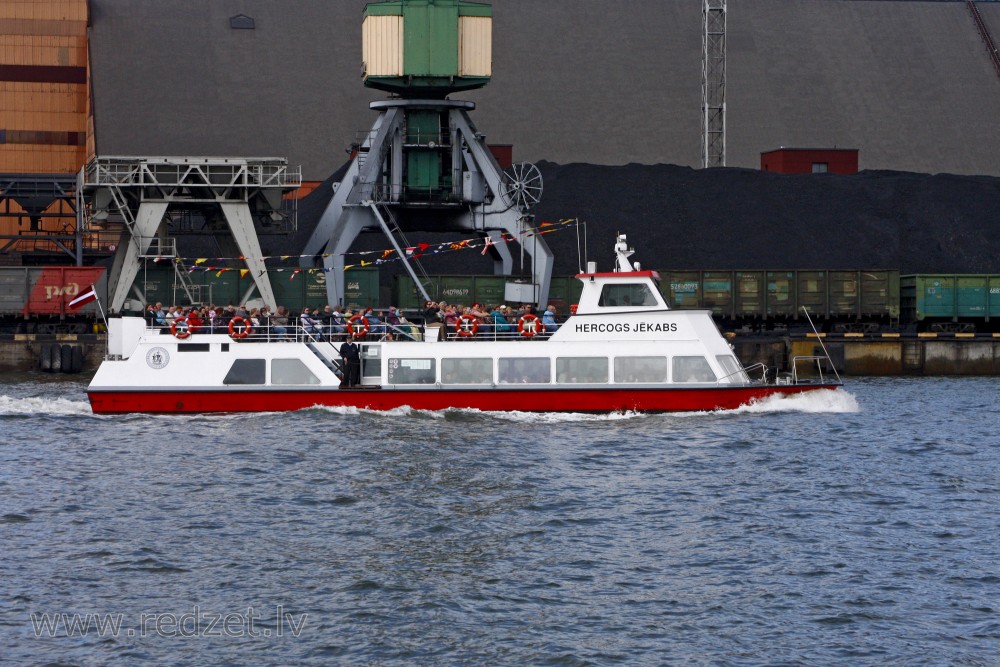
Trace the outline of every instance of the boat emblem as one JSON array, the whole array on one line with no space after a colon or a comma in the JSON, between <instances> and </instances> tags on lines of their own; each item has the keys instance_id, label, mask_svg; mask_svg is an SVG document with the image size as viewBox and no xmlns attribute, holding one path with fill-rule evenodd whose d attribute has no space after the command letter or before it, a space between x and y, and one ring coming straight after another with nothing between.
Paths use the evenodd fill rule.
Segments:
<instances>
[{"instance_id":1,"label":"boat emblem","mask_svg":"<svg viewBox=\"0 0 1000 667\"><path fill-rule=\"evenodd\" d=\"M162 347L156 347L149 350L146 356L146 361L149 366L154 369L161 369L167 366L169 362L169 353Z\"/></svg>"}]
</instances>

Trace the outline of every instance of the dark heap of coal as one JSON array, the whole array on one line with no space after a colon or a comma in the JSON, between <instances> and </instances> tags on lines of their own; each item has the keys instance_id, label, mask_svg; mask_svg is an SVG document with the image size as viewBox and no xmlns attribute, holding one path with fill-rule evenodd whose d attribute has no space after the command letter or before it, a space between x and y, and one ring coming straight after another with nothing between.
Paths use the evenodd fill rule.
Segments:
<instances>
[{"instance_id":1,"label":"dark heap of coal","mask_svg":"<svg viewBox=\"0 0 1000 667\"><path fill-rule=\"evenodd\" d=\"M644 268L667 270L701 269L897 269L904 273L1000 273L1000 178L867 170L855 175L785 175L738 168L695 169L670 165L605 165L540 163L544 186L541 203L534 209L535 223L573 218L586 222L586 249L601 271L611 269L614 235L625 232ZM281 252L299 254L330 198L340 170L300 204L298 234L281 242ZM474 249L423 258L425 269L432 274L492 273L492 264ZM572 274L586 265L577 250L582 241L571 228L544 236L556 257L555 274ZM352 250L388 248L388 241L381 234L365 234ZM455 235L423 234L410 236L407 241L432 243L463 238ZM390 272L403 269L397 262L384 266ZM520 266L520 253L513 244L516 266Z\"/></svg>"}]
</instances>

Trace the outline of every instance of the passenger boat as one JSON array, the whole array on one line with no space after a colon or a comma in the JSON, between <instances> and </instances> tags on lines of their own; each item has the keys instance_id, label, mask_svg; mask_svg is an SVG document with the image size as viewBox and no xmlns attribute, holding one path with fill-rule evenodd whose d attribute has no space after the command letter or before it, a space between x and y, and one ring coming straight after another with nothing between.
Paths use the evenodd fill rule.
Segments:
<instances>
[{"instance_id":1,"label":"passenger boat","mask_svg":"<svg viewBox=\"0 0 1000 667\"><path fill-rule=\"evenodd\" d=\"M760 365L744 369L707 310L670 310L657 287L658 274L632 265L625 236L618 236L614 271L598 273L593 263L578 278L582 283L582 294L571 316L551 332L532 314L505 328L463 321L455 327L385 327L377 333L364 319L351 322L347 332L361 347L361 385L342 387L340 341L299 331L285 338L231 323L227 332L192 334L178 326L150 328L142 317L122 317L109 320L109 350L87 391L94 413L184 413L286 411L321 406L343 406L384 411L405 406L422 410L461 408L489 411L582 412L648 411L657 412L729 410L767 397L840 387L840 377L825 375L821 357L794 358L790 374L776 378ZM808 363L817 370L808 380L800 376L799 365Z\"/></svg>"}]
</instances>

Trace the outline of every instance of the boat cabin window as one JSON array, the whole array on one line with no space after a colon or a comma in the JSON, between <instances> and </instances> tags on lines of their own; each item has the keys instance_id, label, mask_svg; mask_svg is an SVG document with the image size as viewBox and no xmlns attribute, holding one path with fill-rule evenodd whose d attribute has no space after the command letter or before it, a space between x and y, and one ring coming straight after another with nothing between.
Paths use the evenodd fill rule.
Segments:
<instances>
[{"instance_id":1,"label":"boat cabin window","mask_svg":"<svg viewBox=\"0 0 1000 667\"><path fill-rule=\"evenodd\" d=\"M710 366L706 358L699 356L678 356L673 358L672 362L673 379L675 383L715 382L717 379L716 375Z\"/></svg>"},{"instance_id":2,"label":"boat cabin window","mask_svg":"<svg viewBox=\"0 0 1000 667\"><path fill-rule=\"evenodd\" d=\"M498 363L498 370L499 382L503 384L522 383L550 383L551 371L551 359L547 358L499 358Z\"/></svg>"},{"instance_id":3,"label":"boat cabin window","mask_svg":"<svg viewBox=\"0 0 1000 667\"><path fill-rule=\"evenodd\" d=\"M664 357L615 357L614 362L614 382L619 383L665 383L668 379L668 359Z\"/></svg>"},{"instance_id":4,"label":"boat cabin window","mask_svg":"<svg viewBox=\"0 0 1000 667\"><path fill-rule=\"evenodd\" d=\"M461 359L443 358L441 362L441 380L443 384L491 384L493 380L493 368L492 359Z\"/></svg>"},{"instance_id":5,"label":"boat cabin window","mask_svg":"<svg viewBox=\"0 0 1000 667\"><path fill-rule=\"evenodd\" d=\"M738 361L731 355L717 355L716 358L727 378L732 378L745 381L749 380Z\"/></svg>"},{"instance_id":6,"label":"boat cabin window","mask_svg":"<svg viewBox=\"0 0 1000 667\"><path fill-rule=\"evenodd\" d=\"M316 385L320 384L320 380L311 372L301 360L292 358L294 359L274 359L271 363L271 385Z\"/></svg>"},{"instance_id":7,"label":"boat cabin window","mask_svg":"<svg viewBox=\"0 0 1000 667\"><path fill-rule=\"evenodd\" d=\"M381 345L361 345L362 377L371 377L380 378L382 373L381 354Z\"/></svg>"},{"instance_id":8,"label":"boat cabin window","mask_svg":"<svg viewBox=\"0 0 1000 667\"><path fill-rule=\"evenodd\" d=\"M603 286L598 305L602 307L655 307L659 305L655 295L646 283L637 283L635 284L607 284Z\"/></svg>"},{"instance_id":9,"label":"boat cabin window","mask_svg":"<svg viewBox=\"0 0 1000 667\"><path fill-rule=\"evenodd\" d=\"M606 383L608 379L608 359L601 357L575 357L569 358L561 357L556 359L556 382L561 383Z\"/></svg>"},{"instance_id":10,"label":"boat cabin window","mask_svg":"<svg viewBox=\"0 0 1000 667\"><path fill-rule=\"evenodd\" d=\"M264 359L236 359L233 364L222 383L226 385L261 385L265 384L266 363Z\"/></svg>"},{"instance_id":11,"label":"boat cabin window","mask_svg":"<svg viewBox=\"0 0 1000 667\"><path fill-rule=\"evenodd\" d=\"M388 363L388 383L393 384L433 384L436 379L435 359L426 358L389 358Z\"/></svg>"}]
</instances>

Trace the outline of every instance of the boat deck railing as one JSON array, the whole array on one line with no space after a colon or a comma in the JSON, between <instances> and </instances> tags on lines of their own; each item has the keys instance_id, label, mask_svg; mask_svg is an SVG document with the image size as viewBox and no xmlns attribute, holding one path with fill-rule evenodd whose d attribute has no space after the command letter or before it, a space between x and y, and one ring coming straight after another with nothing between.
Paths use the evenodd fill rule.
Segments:
<instances>
[{"instance_id":1,"label":"boat deck railing","mask_svg":"<svg viewBox=\"0 0 1000 667\"><path fill-rule=\"evenodd\" d=\"M218 323L207 322L193 327L186 322L176 326L172 322L164 324L146 324L146 334L171 334L186 341L207 334L228 335L236 342L343 342L351 338L345 325L329 325L303 326L299 324L250 326L248 331L242 324L230 331L228 322ZM352 338L357 342L379 342L388 340L421 342L430 339L436 341L512 341L547 340L558 326L552 327L552 331L541 331L527 335L518 332L515 325L504 326L482 325L474 332L445 325L434 325L424 326L413 323L395 325L381 323L370 324L367 334Z\"/></svg>"},{"instance_id":2,"label":"boat deck railing","mask_svg":"<svg viewBox=\"0 0 1000 667\"><path fill-rule=\"evenodd\" d=\"M828 356L811 356L796 356L792 358L791 369L791 380L792 384L807 384L815 382L812 375L812 371L815 370L819 383L824 384L828 381L825 376L836 375L836 381L840 383L840 378L835 369L832 374L829 372L824 372L823 361L830 361ZM805 373L805 369L800 370L801 367L808 367L810 374L808 377L801 377L799 373Z\"/></svg>"}]
</instances>

